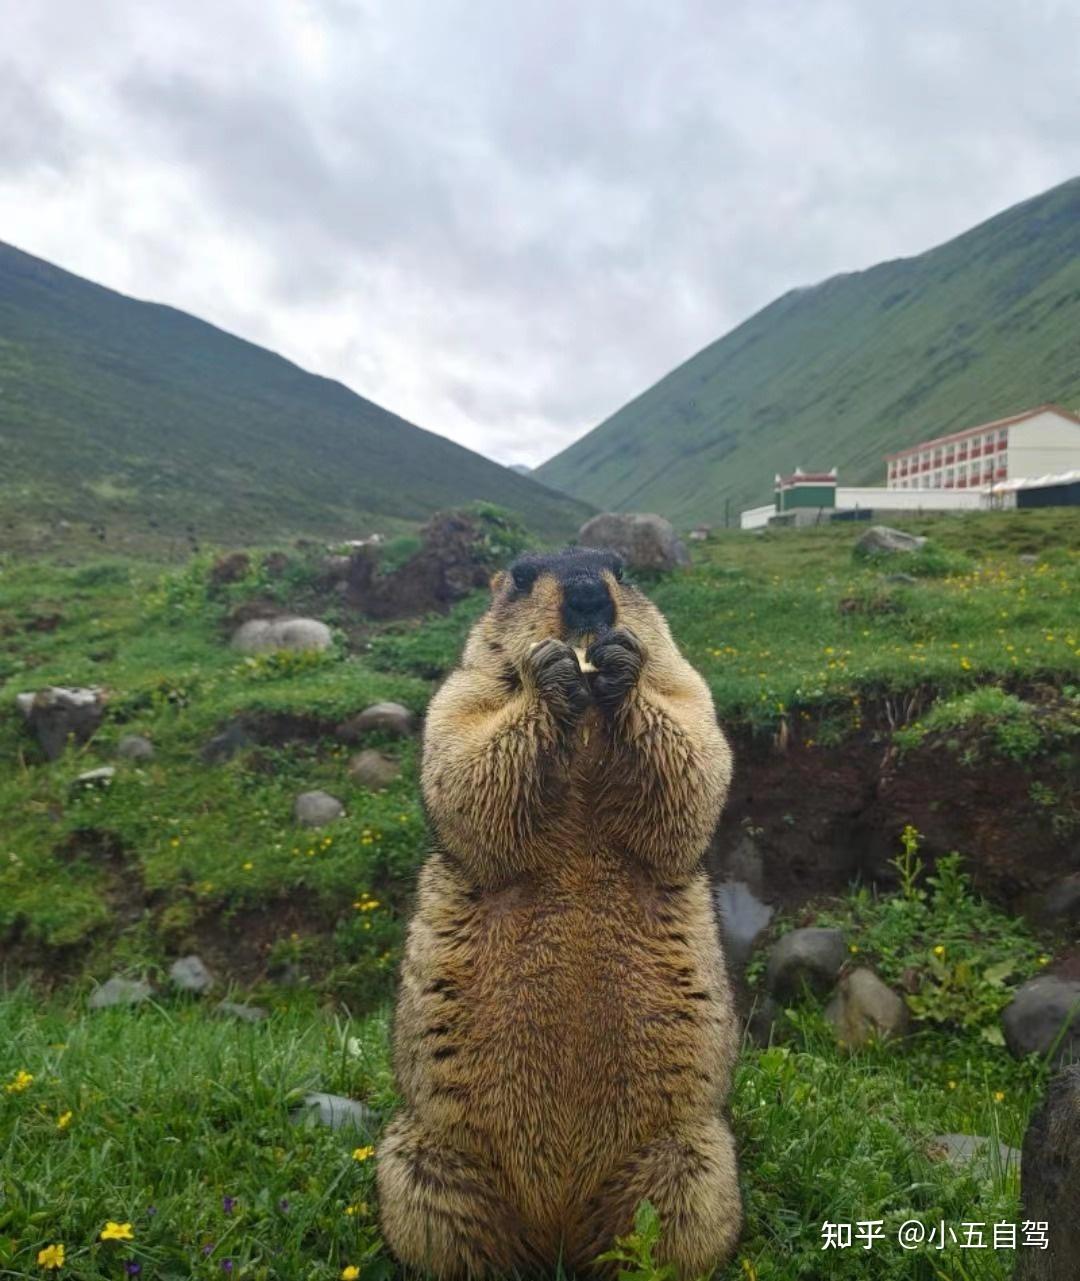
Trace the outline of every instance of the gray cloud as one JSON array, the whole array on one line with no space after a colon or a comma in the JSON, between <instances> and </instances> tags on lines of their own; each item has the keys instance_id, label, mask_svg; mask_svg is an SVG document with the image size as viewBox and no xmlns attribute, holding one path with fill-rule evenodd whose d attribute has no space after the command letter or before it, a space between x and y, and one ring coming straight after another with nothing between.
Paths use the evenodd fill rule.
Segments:
<instances>
[{"instance_id":1,"label":"gray cloud","mask_svg":"<svg viewBox=\"0 0 1080 1281\"><path fill-rule=\"evenodd\" d=\"M1079 171L1080 102L1065 89L1080 52L1080 15L1071 4L976 0L898 7L837 0L816 4L643 0L502 4L492 0L352 4L342 0L193 0L183 6L48 1L12 16L0 81L0 236L113 287L182 306L348 384L411 419L506 461L536 462L564 445L689 355L789 288L925 248Z\"/></svg>"}]
</instances>

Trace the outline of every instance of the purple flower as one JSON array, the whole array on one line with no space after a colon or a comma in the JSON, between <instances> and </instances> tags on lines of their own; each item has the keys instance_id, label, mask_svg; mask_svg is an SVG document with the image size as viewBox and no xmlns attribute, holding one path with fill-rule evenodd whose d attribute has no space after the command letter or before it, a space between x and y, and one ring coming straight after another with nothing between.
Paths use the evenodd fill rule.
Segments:
<instances>
[{"instance_id":1,"label":"purple flower","mask_svg":"<svg viewBox=\"0 0 1080 1281\"><path fill-rule=\"evenodd\" d=\"M227 1195L223 1197L223 1210L226 1215L231 1215L237 1203L237 1199Z\"/></svg>"},{"instance_id":2,"label":"purple flower","mask_svg":"<svg viewBox=\"0 0 1080 1281\"><path fill-rule=\"evenodd\" d=\"M125 1262L125 1273L130 1276L136 1276L140 1274L142 1270L139 1262L135 1260L129 1260Z\"/></svg>"},{"instance_id":3,"label":"purple flower","mask_svg":"<svg viewBox=\"0 0 1080 1281\"><path fill-rule=\"evenodd\" d=\"M280 1198L278 1205L279 1211L284 1214L288 1212L290 1207L289 1201L285 1198Z\"/></svg>"},{"instance_id":4,"label":"purple flower","mask_svg":"<svg viewBox=\"0 0 1080 1281\"><path fill-rule=\"evenodd\" d=\"M202 1251L205 1256L209 1256L213 1251L215 1247L215 1244L211 1242L206 1244L202 1247Z\"/></svg>"},{"instance_id":5,"label":"purple flower","mask_svg":"<svg viewBox=\"0 0 1080 1281\"><path fill-rule=\"evenodd\" d=\"M232 1260L228 1258L223 1260L221 1265L223 1270L227 1273L232 1273L234 1265Z\"/></svg>"},{"instance_id":6,"label":"purple flower","mask_svg":"<svg viewBox=\"0 0 1080 1281\"><path fill-rule=\"evenodd\" d=\"M158 1211L156 1206L150 1205L152 1206L147 1207L146 1212L145 1211L147 1217L152 1217L156 1215Z\"/></svg>"}]
</instances>

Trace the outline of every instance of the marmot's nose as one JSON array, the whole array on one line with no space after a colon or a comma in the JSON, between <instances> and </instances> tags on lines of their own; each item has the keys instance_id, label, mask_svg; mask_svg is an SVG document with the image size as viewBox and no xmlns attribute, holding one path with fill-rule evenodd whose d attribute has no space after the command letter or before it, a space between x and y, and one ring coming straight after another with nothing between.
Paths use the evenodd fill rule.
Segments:
<instances>
[{"instance_id":1,"label":"marmot's nose","mask_svg":"<svg viewBox=\"0 0 1080 1281\"><path fill-rule=\"evenodd\" d=\"M614 620L614 606L606 583L601 578L585 578L572 580L564 585L563 619L570 631L591 632L603 625L610 626Z\"/></svg>"}]
</instances>

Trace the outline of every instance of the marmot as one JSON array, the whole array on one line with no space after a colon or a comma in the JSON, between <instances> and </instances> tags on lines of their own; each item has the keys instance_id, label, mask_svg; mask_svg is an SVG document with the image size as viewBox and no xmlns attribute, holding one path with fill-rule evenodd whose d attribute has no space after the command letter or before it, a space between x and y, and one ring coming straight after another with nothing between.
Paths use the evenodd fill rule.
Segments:
<instances>
[{"instance_id":1,"label":"marmot","mask_svg":"<svg viewBox=\"0 0 1080 1281\"><path fill-rule=\"evenodd\" d=\"M661 1255L686 1279L709 1273L732 1253L742 1222L733 1138L721 1114L738 1048L737 1025L702 857L727 794L732 760L705 682L678 651L662 613L625 578L616 554L580 548L549 556L527 555L493 579L490 610L473 626L459 667L431 700L424 736L422 786L435 846L420 874L417 907L408 932L394 1031L395 1072L405 1107L387 1128L377 1153L381 1223L387 1244L401 1262L437 1278L501 1278L523 1273L583 1272L631 1226L638 1202L648 1198L662 1219Z\"/></svg>"}]
</instances>

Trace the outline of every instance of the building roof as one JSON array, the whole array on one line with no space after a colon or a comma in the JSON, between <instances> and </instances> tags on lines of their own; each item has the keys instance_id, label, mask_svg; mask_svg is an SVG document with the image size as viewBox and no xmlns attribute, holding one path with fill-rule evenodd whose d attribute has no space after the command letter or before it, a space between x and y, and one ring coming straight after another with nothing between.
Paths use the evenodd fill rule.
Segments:
<instances>
[{"instance_id":1,"label":"building roof","mask_svg":"<svg viewBox=\"0 0 1080 1281\"><path fill-rule=\"evenodd\" d=\"M1048 402L1014 415L987 422L955 432L929 439L907 447L897 452L886 455L886 461L892 461L907 456L912 453L947 443L971 435L980 434L1018 423L1045 412L1052 412L1080 426L1080 416L1055 403Z\"/></svg>"},{"instance_id":2,"label":"building roof","mask_svg":"<svg viewBox=\"0 0 1080 1281\"><path fill-rule=\"evenodd\" d=\"M1019 478L1000 482L991 486L990 493L1005 493L1023 489L1043 488L1062 485L1074 484L1080 482L1080 469L1075 469L1064 473L1035 477Z\"/></svg>"},{"instance_id":3,"label":"building roof","mask_svg":"<svg viewBox=\"0 0 1080 1281\"><path fill-rule=\"evenodd\" d=\"M788 487L797 484L805 483L814 484L837 484L837 472L835 468L827 472L805 472L800 468L796 468L795 473L783 477L777 474L775 480L775 486Z\"/></svg>"}]
</instances>

